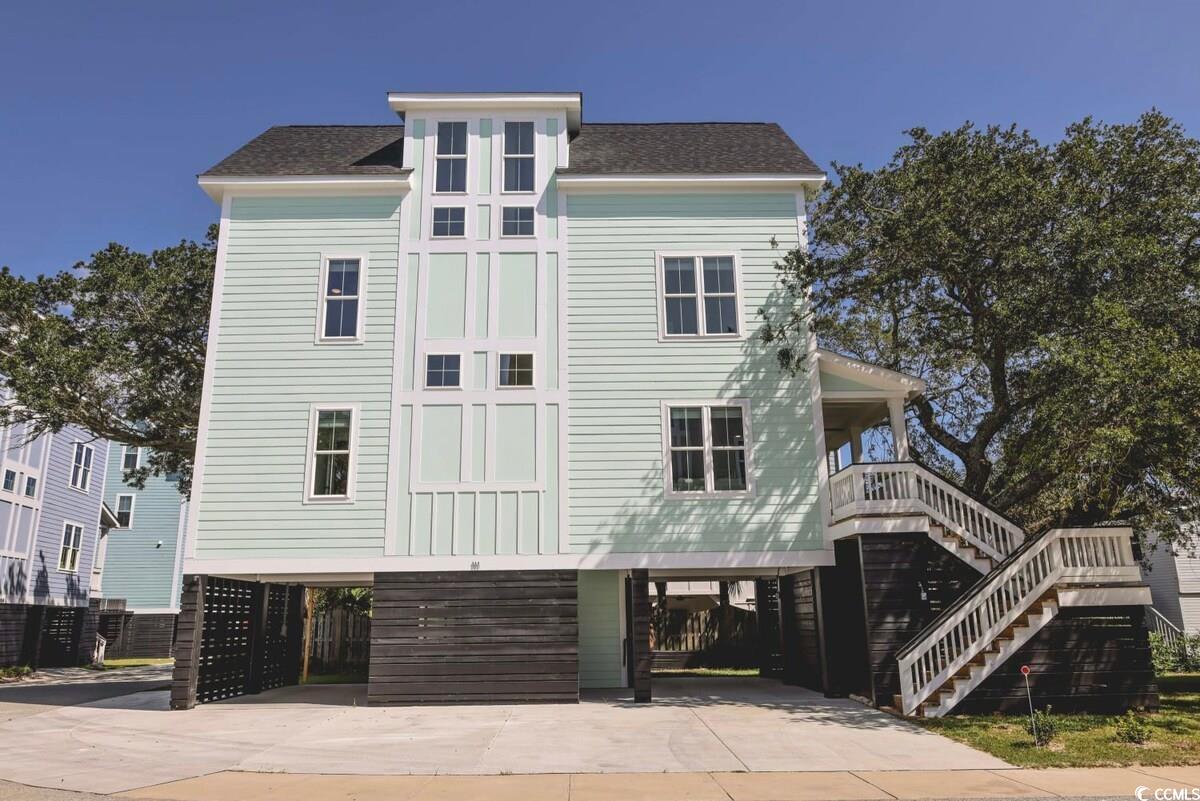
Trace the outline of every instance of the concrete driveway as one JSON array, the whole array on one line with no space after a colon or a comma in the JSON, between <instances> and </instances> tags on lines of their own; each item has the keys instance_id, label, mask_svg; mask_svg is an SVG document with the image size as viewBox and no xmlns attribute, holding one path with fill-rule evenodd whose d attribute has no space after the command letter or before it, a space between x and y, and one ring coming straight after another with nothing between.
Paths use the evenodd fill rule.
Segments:
<instances>
[{"instance_id":1,"label":"concrete driveway","mask_svg":"<svg viewBox=\"0 0 1200 801\"><path fill-rule=\"evenodd\" d=\"M346 774L513 774L888 770L1006 767L999 760L849 700L833 699L763 679L656 679L654 704L635 705L623 694L587 694L579 705L532 705L366 708L363 686L315 686L288 688L180 712L168 712L165 691L140 692L42 712L0 724L0 778L32 785L110 793L222 771Z\"/></svg>"}]
</instances>

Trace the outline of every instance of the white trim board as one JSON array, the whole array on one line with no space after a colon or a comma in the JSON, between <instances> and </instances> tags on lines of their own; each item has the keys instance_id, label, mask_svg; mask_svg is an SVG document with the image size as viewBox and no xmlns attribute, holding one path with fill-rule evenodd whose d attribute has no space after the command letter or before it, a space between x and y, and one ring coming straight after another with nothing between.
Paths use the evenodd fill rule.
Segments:
<instances>
[{"instance_id":1,"label":"white trim board","mask_svg":"<svg viewBox=\"0 0 1200 801\"><path fill-rule=\"evenodd\" d=\"M221 203L232 194L245 195L302 195L321 194L326 195L381 194L389 195L407 193L411 188L408 174L379 176L368 175L274 176L200 176L197 180L201 189L215 201Z\"/></svg>"},{"instance_id":2,"label":"white trim board","mask_svg":"<svg viewBox=\"0 0 1200 801\"><path fill-rule=\"evenodd\" d=\"M622 174L602 175L580 174L557 174L557 187L564 192L665 191L688 191L705 190L728 191L732 189L795 192L817 191L824 183L827 177L822 174L805 175L791 174Z\"/></svg>"}]
</instances>

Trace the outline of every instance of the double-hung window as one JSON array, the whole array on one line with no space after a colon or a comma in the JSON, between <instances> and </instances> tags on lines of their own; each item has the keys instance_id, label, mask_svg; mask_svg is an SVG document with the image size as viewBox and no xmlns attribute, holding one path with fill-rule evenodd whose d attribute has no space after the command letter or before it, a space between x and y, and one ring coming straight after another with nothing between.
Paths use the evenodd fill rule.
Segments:
<instances>
[{"instance_id":1,"label":"double-hung window","mask_svg":"<svg viewBox=\"0 0 1200 801\"><path fill-rule=\"evenodd\" d=\"M125 471L130 471L138 469L140 465L140 456L141 448L136 446L122 446L122 469Z\"/></svg>"},{"instance_id":2,"label":"double-hung window","mask_svg":"<svg viewBox=\"0 0 1200 801\"><path fill-rule=\"evenodd\" d=\"M357 409L353 408L315 407L313 411L311 436L308 499L316 501L348 501L353 499L353 454Z\"/></svg>"},{"instance_id":3,"label":"double-hung window","mask_svg":"<svg viewBox=\"0 0 1200 801\"><path fill-rule=\"evenodd\" d=\"M461 384L461 354L426 354L426 388L459 388Z\"/></svg>"},{"instance_id":4,"label":"double-hung window","mask_svg":"<svg viewBox=\"0 0 1200 801\"><path fill-rule=\"evenodd\" d=\"M89 488L92 469L93 448L83 443L74 443L72 470L70 480L70 486L75 489L87 492Z\"/></svg>"},{"instance_id":5,"label":"double-hung window","mask_svg":"<svg viewBox=\"0 0 1200 801\"><path fill-rule=\"evenodd\" d=\"M736 262L732 255L666 256L661 258L659 284L661 293L660 322L660 333L664 338L681 337L739 337L741 333Z\"/></svg>"},{"instance_id":6,"label":"double-hung window","mask_svg":"<svg viewBox=\"0 0 1200 801\"><path fill-rule=\"evenodd\" d=\"M58 569L65 572L77 572L83 530L82 526L68 522L64 524L64 528L59 560Z\"/></svg>"},{"instance_id":7,"label":"double-hung window","mask_svg":"<svg viewBox=\"0 0 1200 801\"><path fill-rule=\"evenodd\" d=\"M744 495L750 492L750 467L749 406L747 401L719 401L721 402L664 404L664 428L666 432L664 447L664 467L667 495L675 497Z\"/></svg>"},{"instance_id":8,"label":"double-hung window","mask_svg":"<svg viewBox=\"0 0 1200 801\"><path fill-rule=\"evenodd\" d=\"M321 325L319 339L324 342L356 342L362 339L362 297L363 279L362 260L358 258L329 258L324 261L324 268L322 272Z\"/></svg>"},{"instance_id":9,"label":"double-hung window","mask_svg":"<svg viewBox=\"0 0 1200 801\"><path fill-rule=\"evenodd\" d=\"M130 528L133 521L133 513L135 500L135 496L131 494L121 494L116 496L116 507L115 514L119 528Z\"/></svg>"},{"instance_id":10,"label":"double-hung window","mask_svg":"<svg viewBox=\"0 0 1200 801\"><path fill-rule=\"evenodd\" d=\"M432 236L437 238L465 237L465 209L461 207L434 207L433 214Z\"/></svg>"},{"instance_id":11,"label":"double-hung window","mask_svg":"<svg viewBox=\"0 0 1200 801\"><path fill-rule=\"evenodd\" d=\"M435 191L439 193L466 193L467 175L467 124L463 122L438 122L435 179Z\"/></svg>"},{"instance_id":12,"label":"double-hung window","mask_svg":"<svg viewBox=\"0 0 1200 801\"><path fill-rule=\"evenodd\" d=\"M535 139L533 122L505 122L504 134L503 186L505 192L533 192L535 183Z\"/></svg>"},{"instance_id":13,"label":"double-hung window","mask_svg":"<svg viewBox=\"0 0 1200 801\"><path fill-rule=\"evenodd\" d=\"M24 494L28 497L36 497L37 478L28 475L25 480Z\"/></svg>"}]
</instances>

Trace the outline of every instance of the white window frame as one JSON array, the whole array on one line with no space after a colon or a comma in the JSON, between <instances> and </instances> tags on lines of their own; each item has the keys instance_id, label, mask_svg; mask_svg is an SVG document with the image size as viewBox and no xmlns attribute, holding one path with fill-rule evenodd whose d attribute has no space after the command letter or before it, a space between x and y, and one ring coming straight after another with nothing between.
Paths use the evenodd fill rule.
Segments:
<instances>
[{"instance_id":1,"label":"white window frame","mask_svg":"<svg viewBox=\"0 0 1200 801\"><path fill-rule=\"evenodd\" d=\"M66 520L63 524L62 536L60 542L60 548L58 564L58 571L62 573L77 574L82 551L84 530L83 524L74 521ZM79 535L79 542L74 548L74 564L69 568L63 566L63 561L64 553L67 549L67 540L68 530L72 528L78 529Z\"/></svg>"},{"instance_id":2,"label":"white window frame","mask_svg":"<svg viewBox=\"0 0 1200 801\"><path fill-rule=\"evenodd\" d=\"M499 187L500 195L519 196L527 196L535 195L539 184L538 177L538 161L537 156L539 135L537 119L510 118L501 120L500 127L500 154ZM533 188L529 190L505 190L505 163L507 158L516 158L529 159L533 161ZM526 155L507 155L506 151L507 123L531 123L533 130L533 153Z\"/></svg>"},{"instance_id":3,"label":"white window frame","mask_svg":"<svg viewBox=\"0 0 1200 801\"><path fill-rule=\"evenodd\" d=\"M123 445L121 455L121 466L122 470L126 470L130 469L135 470L139 469L141 465L142 450L140 446L133 446ZM126 457L131 450L136 454L134 468L125 468Z\"/></svg>"},{"instance_id":4,"label":"white window frame","mask_svg":"<svg viewBox=\"0 0 1200 801\"><path fill-rule=\"evenodd\" d=\"M86 443L74 441L72 449L72 456L68 478L69 487L74 490L89 495L91 477L94 470L95 460L95 454L94 447ZM86 459L87 465L85 466L76 460L81 452L89 454ZM75 483L76 469L83 479L80 485Z\"/></svg>"},{"instance_id":5,"label":"white window frame","mask_svg":"<svg viewBox=\"0 0 1200 801\"><path fill-rule=\"evenodd\" d=\"M431 194L442 196L460 196L467 195L471 189L470 153L472 136L470 123L466 120L448 119L432 121L434 126L433 149L434 159ZM447 190L440 192L437 188L438 163L443 160L455 160L460 158L464 163L464 189L460 191ZM438 154L438 142L440 135L440 126L442 124L463 124L465 128L464 153L460 155L456 154Z\"/></svg>"},{"instance_id":6,"label":"white window frame","mask_svg":"<svg viewBox=\"0 0 1200 801\"><path fill-rule=\"evenodd\" d=\"M456 351L427 351L421 360L422 370L422 386L429 391L463 391L465 363L464 353ZM429 356L459 356L459 384L452 386L432 386L428 384L428 360Z\"/></svg>"},{"instance_id":7,"label":"white window frame","mask_svg":"<svg viewBox=\"0 0 1200 801\"><path fill-rule=\"evenodd\" d=\"M15 494L20 494L20 477L19 472L10 468L5 468L3 476L0 480L0 486L4 491L11 492ZM9 475L13 476L13 485L11 488L3 486L2 482L6 482Z\"/></svg>"},{"instance_id":8,"label":"white window frame","mask_svg":"<svg viewBox=\"0 0 1200 801\"><path fill-rule=\"evenodd\" d=\"M311 403L309 419L304 476L303 500L304 504L324 505L351 504L355 502L361 409L361 405L356 402L330 403ZM350 448L346 496L320 496L312 494L316 452L316 432L319 415L323 411L351 411Z\"/></svg>"},{"instance_id":9,"label":"white window frame","mask_svg":"<svg viewBox=\"0 0 1200 801\"><path fill-rule=\"evenodd\" d=\"M699 340L718 341L739 341L747 338L743 309L745 299L740 254L731 251L706 250L702 251L665 251L656 253L655 268L655 281L657 296L658 342ZM735 307L738 330L736 334L721 333L717 334L705 333L706 328L703 279L703 260L705 258L732 258L733 262L735 286ZM696 287L697 334L668 334L665 305L666 296L665 285L665 259L688 258L693 259Z\"/></svg>"},{"instance_id":10,"label":"white window frame","mask_svg":"<svg viewBox=\"0 0 1200 801\"><path fill-rule=\"evenodd\" d=\"M495 385L498 390L508 391L533 390L537 389L537 360L535 352L529 351L508 350L496 352L496 360ZM532 383L528 385L505 385L501 383L501 356L529 356L531 360L531 369Z\"/></svg>"},{"instance_id":11,"label":"white window frame","mask_svg":"<svg viewBox=\"0 0 1200 801\"><path fill-rule=\"evenodd\" d=\"M430 208L430 226L429 230L431 239L444 240L466 239L467 235L467 231L469 227L469 217L466 206L458 205L437 205ZM435 220L436 212L440 209L457 209L463 211L463 234L440 234L435 233Z\"/></svg>"},{"instance_id":12,"label":"white window frame","mask_svg":"<svg viewBox=\"0 0 1200 801\"><path fill-rule=\"evenodd\" d=\"M751 405L748 398L729 399L685 399L661 401L662 460L663 485L666 498L674 500L695 499L745 498L755 496L755 485L753 465L754 440L751 419ZM671 470L670 409L681 407L700 407L702 411L702 430L705 488L703 492L675 491L672 486ZM745 442L746 490L714 490L714 467L712 437L711 412L712 407L737 407L741 409Z\"/></svg>"},{"instance_id":13,"label":"white window frame","mask_svg":"<svg viewBox=\"0 0 1200 801\"><path fill-rule=\"evenodd\" d=\"M367 254L362 252L332 252L321 256L321 264L317 289L317 299L318 309L314 343L320 345L356 345L365 343L365 325L367 302L367 293L368 261ZM329 270L331 261L357 260L359 264L358 289L358 312L356 322L356 332L354 336L340 337L328 337L324 336L327 309L326 294Z\"/></svg>"},{"instance_id":14,"label":"white window frame","mask_svg":"<svg viewBox=\"0 0 1200 801\"><path fill-rule=\"evenodd\" d=\"M29 498L36 498L39 481L37 476L25 475L22 483L21 494ZM34 491L32 494L28 491L31 480L34 484Z\"/></svg>"},{"instance_id":15,"label":"white window frame","mask_svg":"<svg viewBox=\"0 0 1200 801\"><path fill-rule=\"evenodd\" d=\"M120 502L122 498L130 498L129 521L127 525L116 527L122 530L132 528L133 524L137 498L136 494L130 493L122 493L115 496L113 514L119 521L120 507Z\"/></svg>"},{"instance_id":16,"label":"white window frame","mask_svg":"<svg viewBox=\"0 0 1200 801\"><path fill-rule=\"evenodd\" d=\"M499 229L500 237L506 239L526 239L535 238L537 234L538 218L535 205L502 205L500 212L500 218ZM504 233L504 212L509 209L530 209L532 217L531 223L532 227L531 233L526 234L508 234Z\"/></svg>"}]
</instances>

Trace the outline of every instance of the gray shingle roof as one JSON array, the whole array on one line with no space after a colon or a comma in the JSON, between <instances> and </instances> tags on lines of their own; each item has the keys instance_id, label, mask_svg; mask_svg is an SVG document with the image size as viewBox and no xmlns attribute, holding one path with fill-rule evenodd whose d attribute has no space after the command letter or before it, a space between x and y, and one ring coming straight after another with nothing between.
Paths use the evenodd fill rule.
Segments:
<instances>
[{"instance_id":1,"label":"gray shingle roof","mask_svg":"<svg viewBox=\"0 0 1200 801\"><path fill-rule=\"evenodd\" d=\"M748 174L779 173L814 175L823 172L776 123L585 123L571 145L569 168L558 170L562 174ZM282 126L270 128L203 174L212 177L303 175L402 175L403 125L353 126L324 125L320 126Z\"/></svg>"},{"instance_id":2,"label":"gray shingle roof","mask_svg":"<svg viewBox=\"0 0 1200 801\"><path fill-rule=\"evenodd\" d=\"M371 125L363 126L318 125L314 126L277 126L269 129L202 174L219 177L301 175L401 175L406 172L402 167L403 125Z\"/></svg>"}]
</instances>

